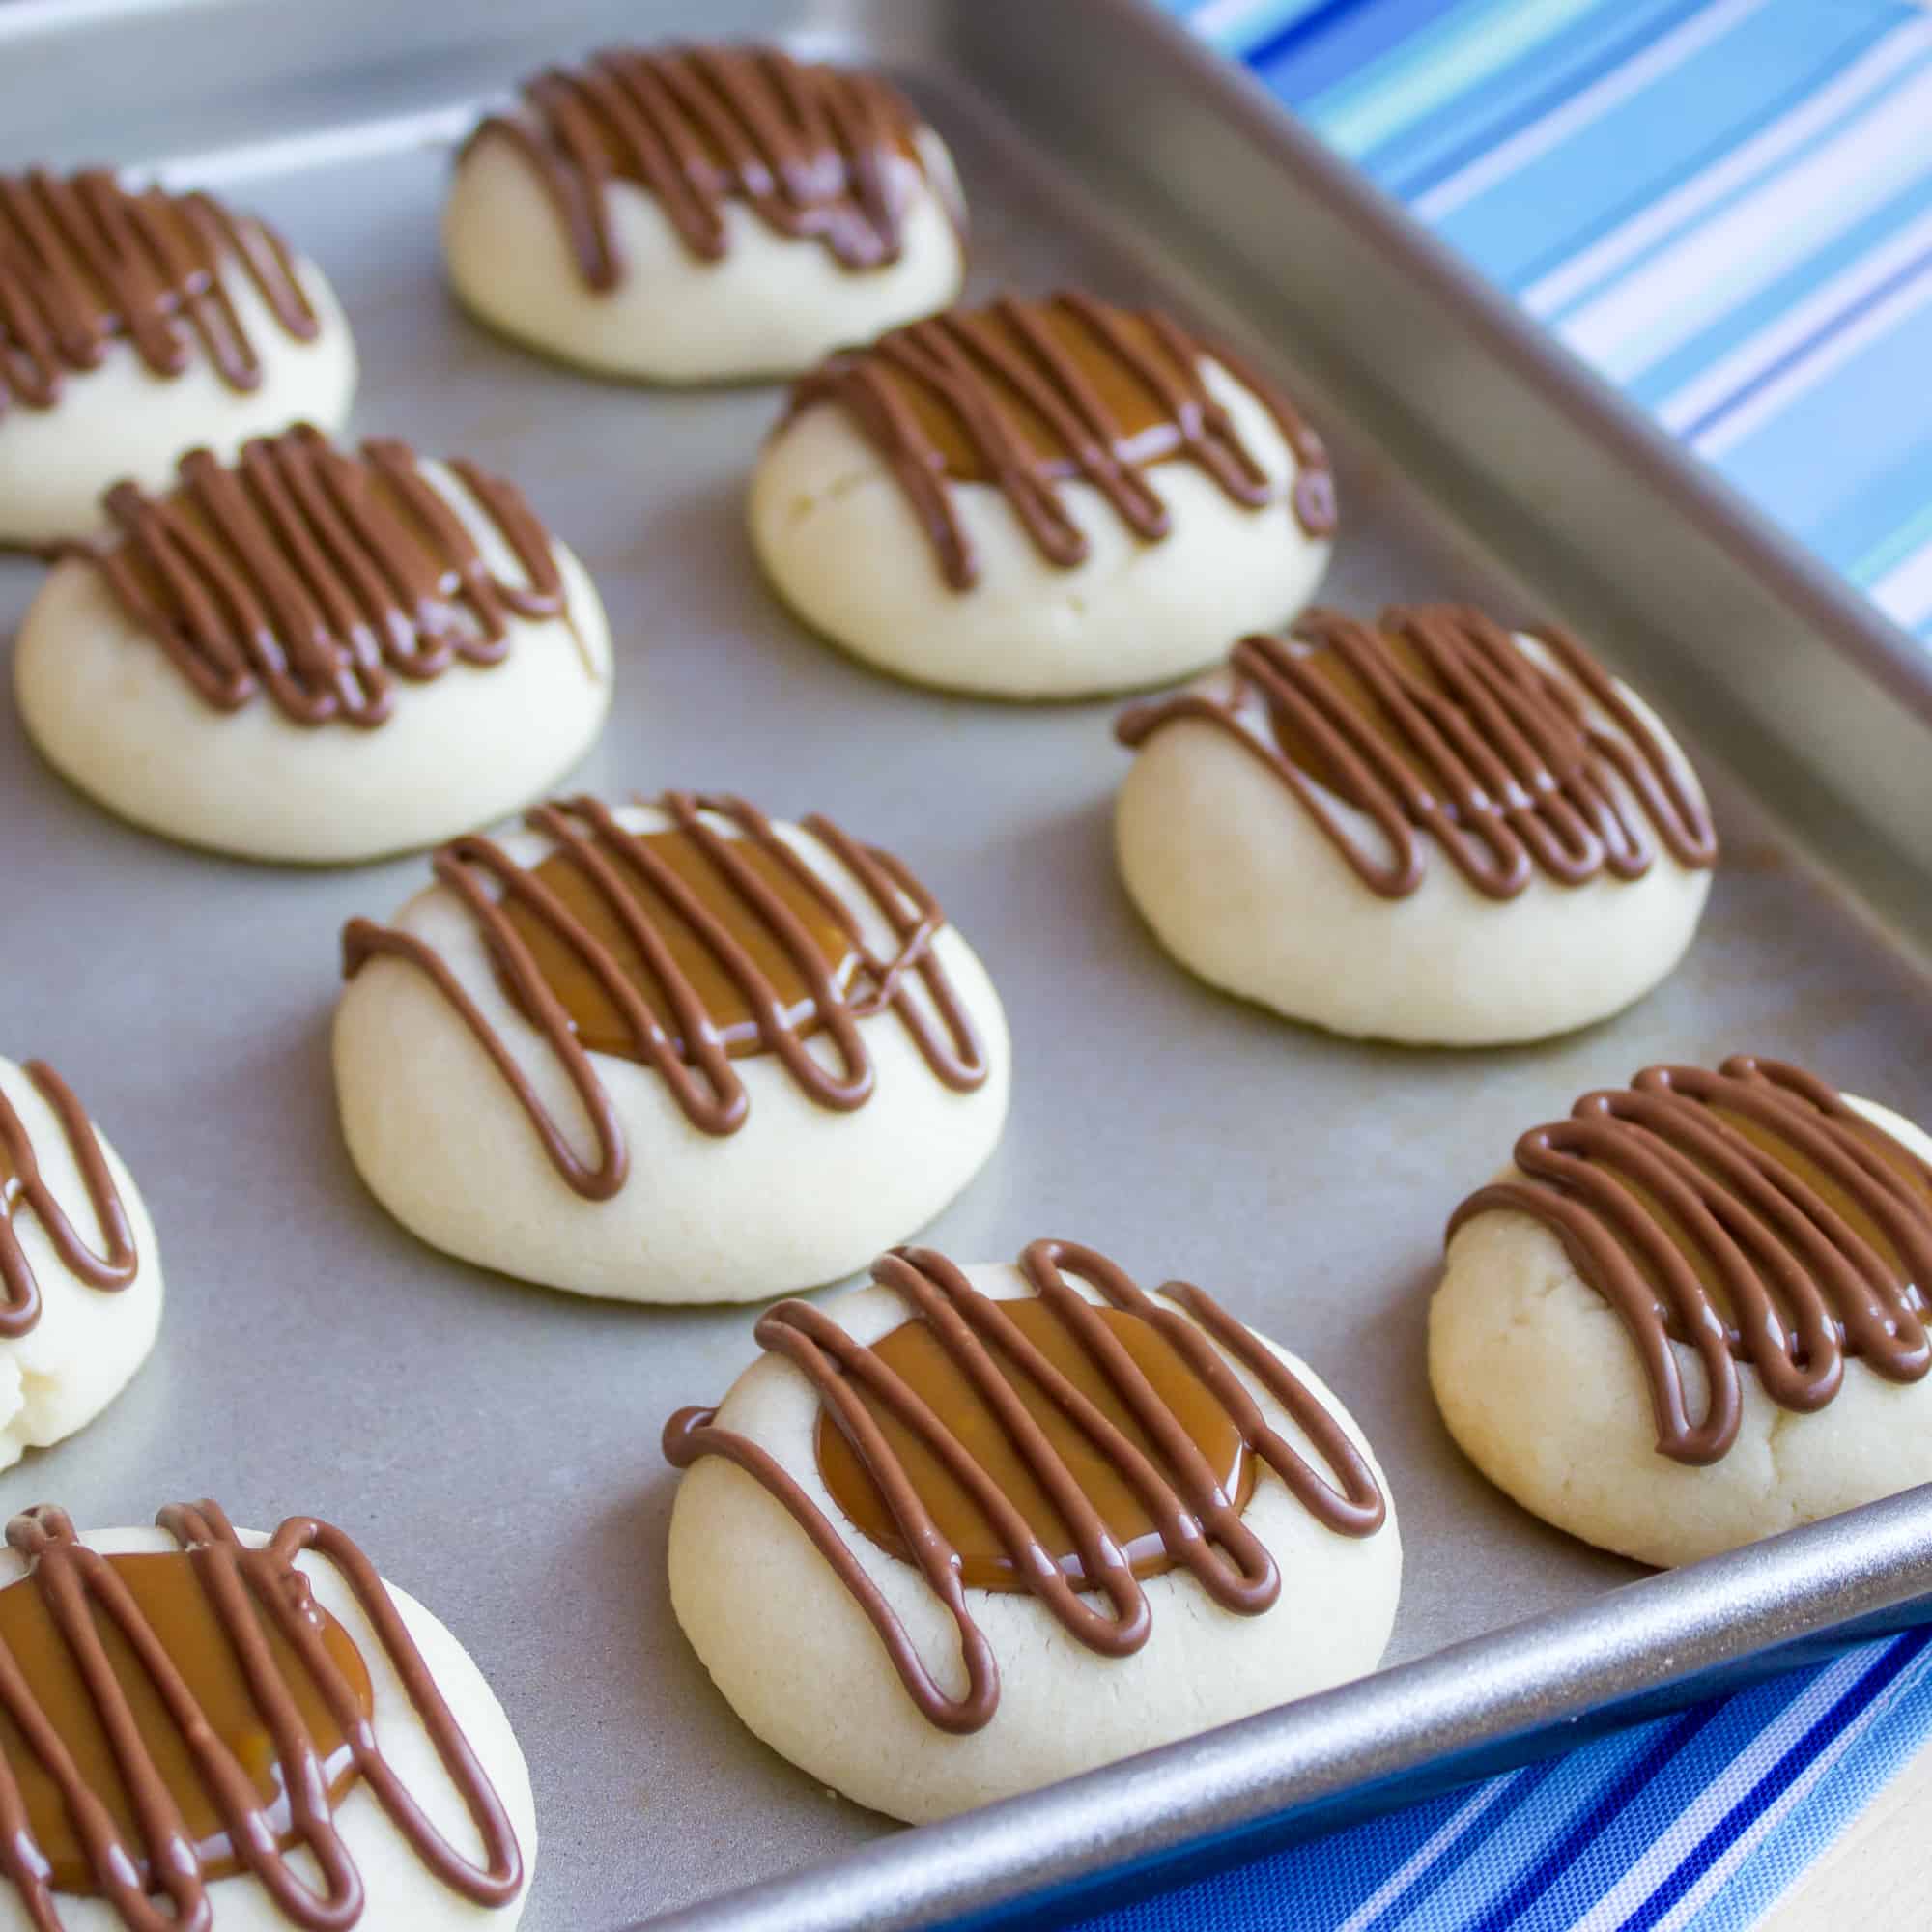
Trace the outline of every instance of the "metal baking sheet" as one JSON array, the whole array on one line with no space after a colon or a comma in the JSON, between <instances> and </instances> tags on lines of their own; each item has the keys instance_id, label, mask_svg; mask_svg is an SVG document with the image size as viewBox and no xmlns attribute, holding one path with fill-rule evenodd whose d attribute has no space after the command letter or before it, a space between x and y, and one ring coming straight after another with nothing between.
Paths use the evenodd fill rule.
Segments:
<instances>
[{"instance_id":1,"label":"metal baking sheet","mask_svg":"<svg viewBox=\"0 0 1932 1932\"><path fill-rule=\"evenodd\" d=\"M1619 524L1600 532L1622 600L1476 489L1446 493L1440 450L1321 337L1267 302L1233 234L1216 269L1199 208L1172 247L1174 211L1241 142L1279 141L1282 207L1313 235L1335 182L1227 79L1178 50L1135 1L668 5L392 7L242 5L60 10L18 0L0 12L3 157L166 162L261 210L324 264L355 321L365 369L355 424L500 466L586 560L611 609L621 677L611 726L575 782L600 791L729 786L785 816L819 809L907 855L993 969L1015 1032L1015 1109L996 1159L929 1237L961 1259L1007 1258L1045 1232L1093 1240L1147 1280L1185 1273L1313 1360L1363 1421L1388 1468L1408 1557L1392 1662L1414 1665L1030 1802L912 1834L835 1798L753 1742L711 1688L671 1619L661 1560L673 1482L656 1448L668 1410L721 1393L751 1355L751 1314L615 1308L532 1289L441 1259L390 1223L359 1188L337 1136L326 1052L341 923L391 911L425 876L420 858L335 873L280 872L191 854L115 824L46 773L0 704L0 1052L61 1066L132 1165L158 1223L172 1297L159 1348L128 1394L87 1433L0 1477L0 1512L53 1498L92 1523L146 1520L161 1502L213 1492L252 1524L309 1510L340 1520L467 1641L506 1703L534 1770L542 1833L529 1932L601 1932L771 1879L780 1889L696 1911L693 1925L888 1925L1002 1910L1016 1894L1465 1755L1749 1652L1932 1593L1932 1498L1918 1496L1608 1598L1640 1573L1544 1527L1490 1491L1449 1445L1426 1391L1421 1326L1445 1215L1528 1124L1653 1060L1772 1050L1921 1117L1932 1081L1926 978L1903 943L1915 906L1845 801L1729 690L1707 614L1764 580L1737 528L1662 586ZM480 95L608 37L675 31L797 30L814 43L890 58L955 147L976 212L976 289L1068 282L1177 303L1242 335L1307 401L1339 454L1344 537L1323 596L1351 607L1443 594L1589 624L1607 653L1697 708L1684 735L1705 753L1728 853L1698 945L1674 979L1630 1015L1552 1045L1467 1055L1367 1048L1289 1026L1190 981L1136 924L1110 863L1110 799L1125 766L1107 704L1018 709L928 696L874 676L800 633L760 586L741 525L743 484L778 391L666 393L600 384L519 355L465 321L442 290L435 236L449 133ZM1815 686L1909 732L1918 696L1846 611L1765 591ZM1176 76L1128 143L1108 114L1165 61ZM34 564L0 560L0 624L10 633L40 581ZM1078 90L1069 36L1110 50ZM1346 227L1360 242L1380 217L1366 200Z\"/></svg>"}]
</instances>

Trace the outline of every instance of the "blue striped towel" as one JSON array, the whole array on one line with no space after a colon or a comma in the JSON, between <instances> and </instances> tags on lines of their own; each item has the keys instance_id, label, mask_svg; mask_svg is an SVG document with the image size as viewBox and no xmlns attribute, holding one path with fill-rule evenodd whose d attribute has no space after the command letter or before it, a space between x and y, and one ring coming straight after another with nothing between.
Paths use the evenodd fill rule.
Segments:
<instances>
[{"instance_id":1,"label":"blue striped towel","mask_svg":"<svg viewBox=\"0 0 1932 1932\"><path fill-rule=\"evenodd\" d=\"M1932 640L1932 14L1899 0L1167 0L1201 32L1253 67L1310 125L1907 627ZM1745 1932L1932 1733L1932 1632L1918 1632L1100 1917L1086 1932ZM1873 1905L1872 1926L1921 1923L1919 1900Z\"/></svg>"},{"instance_id":2,"label":"blue striped towel","mask_svg":"<svg viewBox=\"0 0 1932 1932\"><path fill-rule=\"evenodd\" d=\"M1307 124L1820 555L1868 592L1894 620L1932 643L1932 12L1904 0L1167 0L1218 46L1242 58Z\"/></svg>"},{"instance_id":3,"label":"blue striped towel","mask_svg":"<svg viewBox=\"0 0 1932 1932\"><path fill-rule=\"evenodd\" d=\"M1932 1731L1932 1631L1916 1631L1799 1673L1279 1854L1091 1921L1080 1932L1744 1932ZM1870 1917L1846 1932L1895 1932L1924 1923L1924 1900L1874 1901Z\"/></svg>"}]
</instances>

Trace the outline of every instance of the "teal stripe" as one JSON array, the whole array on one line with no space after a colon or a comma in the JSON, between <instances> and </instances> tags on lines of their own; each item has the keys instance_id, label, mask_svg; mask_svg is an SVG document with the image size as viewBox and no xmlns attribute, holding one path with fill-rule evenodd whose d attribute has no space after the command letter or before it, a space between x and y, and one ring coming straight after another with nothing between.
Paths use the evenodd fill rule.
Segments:
<instances>
[{"instance_id":1,"label":"teal stripe","mask_svg":"<svg viewBox=\"0 0 1932 1932\"><path fill-rule=\"evenodd\" d=\"M1554 260L1569 259L1572 237L1623 217L1675 186L1718 145L1741 142L1762 128L1766 102L1833 73L1871 34L1864 18L1846 19L1832 9L1770 5L1753 14L1635 96L1437 224L1435 232L1513 291L1523 287Z\"/></svg>"},{"instance_id":2,"label":"teal stripe","mask_svg":"<svg viewBox=\"0 0 1932 1932\"><path fill-rule=\"evenodd\" d=\"M1870 587L1895 567L1932 543L1932 490L1928 490L1923 506L1893 529L1888 537L1868 550L1848 567L1847 573L1862 587Z\"/></svg>"},{"instance_id":3,"label":"teal stripe","mask_svg":"<svg viewBox=\"0 0 1932 1932\"><path fill-rule=\"evenodd\" d=\"M1304 111L1332 146L1350 157L1363 155L1455 97L1475 86L1600 4L1600 0L1472 0L1433 29L1415 35L1395 52L1346 83L1309 101Z\"/></svg>"},{"instance_id":4,"label":"teal stripe","mask_svg":"<svg viewBox=\"0 0 1932 1932\"><path fill-rule=\"evenodd\" d=\"M1249 55L1266 84L1297 106L1355 72L1452 11L1461 0L1332 0L1306 34L1292 31L1280 44L1261 43Z\"/></svg>"},{"instance_id":5,"label":"teal stripe","mask_svg":"<svg viewBox=\"0 0 1932 1932\"><path fill-rule=\"evenodd\" d=\"M1587 84L1604 71L1607 55L1634 38L1640 39L1686 12L1686 0L1633 0L1623 8L1595 6L1569 25L1520 54L1475 89L1442 103L1360 157L1364 168L1384 186L1405 197L1448 171L1451 164L1488 148L1519 128L1536 104Z\"/></svg>"}]
</instances>

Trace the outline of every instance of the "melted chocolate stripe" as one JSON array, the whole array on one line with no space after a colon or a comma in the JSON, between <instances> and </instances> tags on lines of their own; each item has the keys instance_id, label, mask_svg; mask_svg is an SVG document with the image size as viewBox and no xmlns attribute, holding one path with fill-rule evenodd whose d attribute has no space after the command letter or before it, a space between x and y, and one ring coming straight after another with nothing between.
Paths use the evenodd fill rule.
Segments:
<instances>
[{"instance_id":1,"label":"melted chocolate stripe","mask_svg":"<svg viewBox=\"0 0 1932 1932\"><path fill-rule=\"evenodd\" d=\"M1430 838L1477 892L1499 901L1520 895L1538 870L1566 887L1603 876L1638 879L1654 863L1652 833L1682 867L1709 868L1718 857L1713 822L1657 735L1577 640L1556 627L1530 634L1556 659L1554 670L1530 661L1502 628L1473 610L1455 607L1396 607L1375 628L1327 611L1310 611L1286 639L1258 636L1239 640L1231 657L1232 688L1224 697L1196 690L1129 708L1116 726L1120 741L1137 749L1170 722L1187 718L1216 725L1258 758L1293 794L1332 847L1370 891L1391 900L1412 895L1426 877ZM1362 696L1353 698L1322 672L1323 660L1345 669ZM1334 808L1337 799L1371 821L1373 844ZM1325 770L1311 773L1293 747L1306 746Z\"/></svg>"},{"instance_id":2,"label":"melted chocolate stripe","mask_svg":"<svg viewBox=\"0 0 1932 1932\"><path fill-rule=\"evenodd\" d=\"M1218 360L1264 401L1298 460L1293 512L1308 536L1326 536L1335 526L1324 448L1283 395L1163 315L1117 310L1078 293L1064 292L1035 302L1006 298L982 311L955 311L893 329L867 348L838 354L795 384L781 428L817 402L840 405L880 453L927 533L948 584L963 592L978 581L978 565L949 483L949 454L913 402L918 399L963 442L970 468L1003 493L1043 559L1062 569L1081 564L1090 547L1065 503L1060 485L1072 478L1093 486L1136 537L1151 543L1169 534L1169 512L1145 473L1159 462L1181 459L1200 467L1233 501L1251 509L1267 505L1274 486L1199 373L1203 359ZM1128 422L1107 393L1133 396L1146 422Z\"/></svg>"},{"instance_id":3,"label":"melted chocolate stripe","mask_svg":"<svg viewBox=\"0 0 1932 1932\"><path fill-rule=\"evenodd\" d=\"M930 1249L893 1250L872 1272L928 1324L1071 1531L1087 1579L1107 1599L1108 1614L1089 1605L1028 1522L952 1430L887 1363L810 1304L787 1300L767 1312L753 1331L761 1347L788 1357L808 1378L877 1487L917 1566L958 1630L967 1693L953 1699L936 1685L889 1603L827 1515L768 1451L716 1423L716 1409L685 1408L669 1419L663 1437L666 1459L684 1469L705 1455L723 1455L761 1483L800 1524L874 1626L909 1696L934 1725L956 1733L980 1729L992 1719L1000 1695L997 1662L970 1611L956 1551L943 1537L907 1469L854 1389L862 1385L932 1453L980 1507L1011 1558L1016 1577L1078 1641L1103 1655L1122 1657L1142 1647L1151 1627L1148 1599L1132 1568L1053 1442L1016 1397L1005 1362L1014 1364L1122 1477L1153 1518L1166 1553L1224 1607L1248 1616L1265 1611L1280 1594L1279 1569L1228 1498L1194 1442L1094 1308L1065 1279L1068 1272L1099 1292L1106 1305L1148 1321L1179 1350L1247 1441L1316 1519L1337 1534L1365 1538L1385 1521L1385 1502L1368 1464L1336 1420L1279 1360L1197 1288L1178 1283L1162 1289L1209 1331L1156 1304L1112 1263L1086 1246L1043 1239L1026 1248L1019 1266L1037 1295L1051 1307L1160 1453L1162 1467L1142 1452L1026 1338L999 1302L975 1291L955 1264ZM1214 1344L1238 1358L1309 1435L1336 1480L1326 1480L1267 1423Z\"/></svg>"},{"instance_id":4,"label":"melted chocolate stripe","mask_svg":"<svg viewBox=\"0 0 1932 1932\"><path fill-rule=\"evenodd\" d=\"M152 375L174 377L188 367L195 347L230 387L242 392L259 387L263 367L224 277L238 262L281 329L298 341L314 340L321 325L298 279L292 256L278 236L254 219L236 216L207 194L169 195L156 187L129 193L108 171L93 169L61 180L42 170L0 178L0 417L11 399L43 411L58 404L67 375L99 368L114 339L127 339Z\"/></svg>"},{"instance_id":5,"label":"melted chocolate stripe","mask_svg":"<svg viewBox=\"0 0 1932 1932\"><path fill-rule=\"evenodd\" d=\"M1517 1143L1515 1177L1481 1188L1455 1212L1449 1235L1482 1212L1506 1208L1530 1214L1554 1233L1579 1272L1619 1314L1649 1383L1661 1453L1691 1465L1719 1462L1735 1442L1743 1409L1739 1364L1749 1364L1772 1401L1797 1412L1824 1407L1840 1388L1846 1357L1860 1357L1889 1381L1917 1382L1932 1365L1925 1298L1932 1276L1932 1168L1857 1114L1825 1083L1778 1062L1735 1055L1717 1071L1656 1065L1638 1074L1630 1090L1585 1094L1568 1121L1533 1129ZM1704 1418L1692 1420L1673 1342L1692 1348L1710 1389ZM1878 1232L1892 1253L1881 1254L1854 1224L1855 1215ZM1787 1154L1809 1163L1822 1187L1792 1166Z\"/></svg>"},{"instance_id":6,"label":"melted chocolate stripe","mask_svg":"<svg viewBox=\"0 0 1932 1932\"><path fill-rule=\"evenodd\" d=\"M909 176L923 170L915 140L919 120L896 91L875 74L799 63L777 47L740 48L610 49L577 69L551 69L526 85L522 112L488 117L470 139L508 139L536 175L556 210L585 285L608 293L625 279L606 191L610 179L633 182L651 194L689 252L714 263L728 253L725 203L741 199L775 234L819 242L842 270L861 270L889 266L900 257Z\"/></svg>"},{"instance_id":7,"label":"melted chocolate stripe","mask_svg":"<svg viewBox=\"0 0 1932 1932\"><path fill-rule=\"evenodd\" d=\"M33 1085L58 1116L66 1140L84 1179L91 1207L106 1240L107 1254L98 1256L73 1226L43 1179L27 1128L4 1094L0 1092L0 1286L5 1288L5 1302L0 1304L0 1337L14 1338L32 1331L42 1316L43 1297L12 1222L23 1208L34 1213L63 1264L83 1283L105 1292L125 1291L137 1277L139 1262L129 1223L95 1129L73 1093L44 1062L31 1061L24 1069Z\"/></svg>"},{"instance_id":8,"label":"melted chocolate stripe","mask_svg":"<svg viewBox=\"0 0 1932 1932\"><path fill-rule=\"evenodd\" d=\"M223 1820L230 1849L291 1922L310 1932L340 1932L362 1918L363 1884L334 1823L327 1776L264 1626L265 1617L299 1658L352 1749L356 1770L406 1842L440 1882L479 1906L507 1905L523 1888L523 1857L507 1814L372 1565L348 1537L314 1519L289 1519L262 1549L246 1548L215 1503L165 1508L156 1520L193 1562L214 1620L238 1665L273 1750L290 1821L284 1849L247 1770L208 1719L176 1662L109 1559L80 1544L65 1513L45 1507L14 1519L6 1536L32 1567L18 1587L37 1589L75 1666L95 1722L107 1738L146 1852L125 1839L100 1793L91 1788L12 1650L0 1642L0 1703L37 1763L57 1787L99 1895L132 1932L207 1928L213 1917L207 1871L168 1778L144 1741L127 1690L103 1644L97 1617L112 1625L177 1730L189 1762ZM485 1846L480 1865L452 1847L395 1775L352 1683L327 1645L310 1584L294 1560L313 1548L351 1588ZM15 1766L0 1756L0 1861L39 1932L61 1932L48 1861L35 1838ZM323 1877L319 1892L289 1861L288 1849L312 1855ZM173 1907L163 1914L149 1897L143 1872Z\"/></svg>"},{"instance_id":9,"label":"melted chocolate stripe","mask_svg":"<svg viewBox=\"0 0 1932 1932\"><path fill-rule=\"evenodd\" d=\"M674 829L695 840L730 891L732 914L772 934L810 988L811 1017L831 1037L837 1065L829 1067L805 1045L802 1028L726 923L600 803L589 798L536 808L526 820L571 861L668 996L683 1043L674 1042L613 953L541 879L486 838L468 837L443 847L433 863L437 879L461 898L522 1008L562 1065L590 1119L599 1151L594 1167L582 1162L548 1112L506 1042L433 948L410 934L353 920L344 932L345 978L378 954L399 958L426 973L487 1052L526 1112L562 1179L585 1199L609 1199L621 1189L630 1168L621 1123L566 1009L503 908L510 901L528 910L579 961L626 1024L633 1057L663 1076L685 1116L703 1133L734 1133L749 1117L749 1101L719 1029L625 876L637 874L696 931L754 1021L760 1049L777 1055L800 1089L820 1107L850 1112L869 1099L875 1076L858 1023L889 1010L896 1014L935 1077L956 1093L976 1090L990 1070L983 1046L932 945L945 921L937 904L895 859L861 847L821 816L807 817L802 827L846 867L898 940L892 957L880 957L866 945L857 912L753 807L739 799L670 792L657 802ZM853 988L838 985L799 918L746 863L736 847L753 844L819 903L848 937L856 959ZM936 1012L944 1039L911 995L916 981ZM705 813L724 818L739 836L732 839L706 822Z\"/></svg>"},{"instance_id":10,"label":"melted chocolate stripe","mask_svg":"<svg viewBox=\"0 0 1932 1932\"><path fill-rule=\"evenodd\" d=\"M305 727L339 721L373 729L393 713L395 678L432 680L459 661L485 668L506 659L512 619L570 618L562 579L544 529L512 487L465 463L450 470L518 560L525 584L497 577L450 504L420 471L414 450L392 439L370 439L356 457L336 449L312 426L299 425L276 438L250 440L232 469L198 449L180 460L180 488L161 498L123 482L105 499L121 536L111 544L64 547L98 567L127 618L158 645L205 702L219 710L239 710L264 692L285 718Z\"/></svg>"}]
</instances>

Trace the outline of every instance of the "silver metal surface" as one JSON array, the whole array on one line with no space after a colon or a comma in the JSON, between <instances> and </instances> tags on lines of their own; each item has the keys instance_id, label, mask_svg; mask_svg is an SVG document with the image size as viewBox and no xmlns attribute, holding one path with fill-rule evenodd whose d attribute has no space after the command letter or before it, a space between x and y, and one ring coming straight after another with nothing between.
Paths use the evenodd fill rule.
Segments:
<instances>
[{"instance_id":1,"label":"silver metal surface","mask_svg":"<svg viewBox=\"0 0 1932 1932\"><path fill-rule=\"evenodd\" d=\"M254 1L58 10L0 7L0 158L180 159L275 219L325 265L355 322L366 369L356 423L501 466L586 559L611 610L622 679L612 725L578 781L605 791L730 785L784 815L820 808L908 856L994 970L1016 1035L1015 1114L995 1162L930 1236L961 1259L1007 1257L1042 1232L1093 1239L1147 1279L1185 1272L1311 1358L1357 1412L1388 1465L1409 1558L1393 1659L1429 1661L1029 1802L911 1835L831 1797L755 1744L708 1685L670 1619L660 1561L672 1481L656 1449L669 1408L722 1392L751 1353L749 1314L610 1308L527 1289L436 1257L390 1224L358 1188L336 1135L326 1050L341 921L391 910L424 876L420 860L321 875L271 871L192 855L117 826L44 772L0 703L0 1053L46 1055L69 1075L136 1171L161 1231L172 1302L156 1359L100 1423L0 1479L0 1511L56 1498L92 1522L143 1520L164 1500L213 1492L256 1524L303 1509L337 1519L468 1642L504 1699L533 1765L544 1836L529 1932L597 1932L884 1841L797 1890L715 1909L720 1925L895 1924L970 1909L1677 1680L1696 1666L1932 1591L1932 1501L1918 1497L1605 1599L1638 1573L1516 1512L1463 1464L1437 1424L1422 1370L1421 1319L1446 1213L1528 1124L1652 1059L1772 1050L1921 1117L1932 1080L1924 977L1881 929L1911 927L1910 857L1855 832L1848 776L1806 732L1868 716L1901 784L1932 769L1907 664L1881 660L1879 628L1835 602L1673 468L1645 493L1620 418L1580 412L1507 461L1512 436L1558 409L1540 364L1511 384L1477 296L1394 247L1374 202L1129 1L667 5ZM673 395L595 384L498 345L457 315L441 287L434 233L447 156L424 142L464 101L603 37L773 27L890 53L958 151L977 216L978 287L1084 280L1119 295L1156 293L1242 334L1306 396L1340 455L1345 537L1324 595L1348 605L1442 593L1571 617L1679 704L1690 743L1735 768L1715 785L1729 850L1702 937L1676 978L1630 1015L1555 1045L1466 1056L1366 1048L1292 1028L1195 985L1136 926L1109 860L1113 706L1014 709L928 696L875 677L801 635L761 589L740 526L743 479L778 399L769 389ZM1797 734L1772 732L1736 674L1747 636L1821 692ZM1483 374L1493 416L1431 423L1430 357L1452 390ZM1801 811L1852 895L1803 861L1766 806ZM1550 533L1578 499L1603 506L1594 558ZM0 560L0 626L12 629L40 573ZM1402 301L1440 334L1392 345L1385 318ZM1536 1611L1572 1614L1495 1640L1499 1627Z\"/></svg>"}]
</instances>

